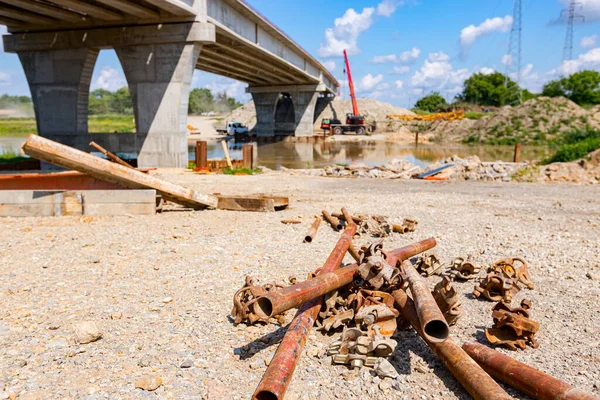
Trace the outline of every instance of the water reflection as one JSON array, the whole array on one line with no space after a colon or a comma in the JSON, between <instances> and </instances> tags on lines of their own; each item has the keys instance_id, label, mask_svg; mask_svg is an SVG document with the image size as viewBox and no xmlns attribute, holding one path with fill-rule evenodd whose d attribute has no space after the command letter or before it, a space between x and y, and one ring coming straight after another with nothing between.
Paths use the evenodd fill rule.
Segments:
<instances>
[{"instance_id":1,"label":"water reflection","mask_svg":"<svg viewBox=\"0 0 600 400\"><path fill-rule=\"evenodd\" d=\"M484 146L446 145L421 145L417 148L412 145L379 141L364 141L360 142L319 142L315 143L295 142L253 143L258 146L257 164L273 169L277 169L281 167L294 168L318 168L338 163L342 164L363 163L372 166L384 164L395 158L407 160L416 165L425 166L440 159L454 155L461 157L476 155L483 161L512 161L514 148L510 146ZM548 154L548 148L536 146L523 146L521 153L522 160L540 160ZM0 153L7 152L18 153L26 138L0 138ZM207 144L208 150L208 158L218 158L223 159L225 156L219 140L209 140ZM232 159L242 159L242 147L244 143L237 143L233 140L228 140L228 149ZM190 142L189 153L189 160L195 160L194 146ZM126 157L126 154L118 154Z\"/></svg>"}]
</instances>

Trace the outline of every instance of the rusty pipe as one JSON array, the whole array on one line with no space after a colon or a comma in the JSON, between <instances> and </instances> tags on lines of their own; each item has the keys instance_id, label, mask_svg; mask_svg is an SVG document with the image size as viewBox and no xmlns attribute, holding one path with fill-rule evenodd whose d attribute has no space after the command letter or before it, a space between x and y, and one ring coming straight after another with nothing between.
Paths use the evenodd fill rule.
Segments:
<instances>
[{"instance_id":1,"label":"rusty pipe","mask_svg":"<svg viewBox=\"0 0 600 400\"><path fill-rule=\"evenodd\" d=\"M409 261L402 262L402 269L408 282L413 298L423 332L426 338L430 341L435 342L443 341L447 339L449 335L449 327L444 316L432 295L425 280L415 269Z\"/></svg>"},{"instance_id":2,"label":"rusty pipe","mask_svg":"<svg viewBox=\"0 0 600 400\"><path fill-rule=\"evenodd\" d=\"M412 326L436 355L456 378L470 395L476 400L505 400L512 399L479 365L470 358L451 337L441 342L434 342L427 339L422 330L416 308L414 303L408 296L404 290L397 290L392 293L397 307L403 316Z\"/></svg>"},{"instance_id":3,"label":"rusty pipe","mask_svg":"<svg viewBox=\"0 0 600 400\"><path fill-rule=\"evenodd\" d=\"M282 399L289 384L310 330L318 316L322 303L322 297L318 297L302 305L290 324L284 337L252 397L253 400ZM345 229L332 252L322 267L316 271L317 275L330 273L338 269L351 243L353 236L357 228L355 224L351 224Z\"/></svg>"},{"instance_id":4,"label":"rusty pipe","mask_svg":"<svg viewBox=\"0 0 600 400\"><path fill-rule=\"evenodd\" d=\"M437 243L435 238L430 238L425 240L418 242L412 245L401 247L401 248L384 253L386 257L386 262L391 266L395 267L398 261L398 260L402 261L409 258L435 247ZM413 245L416 248L411 248Z\"/></svg>"},{"instance_id":5,"label":"rusty pipe","mask_svg":"<svg viewBox=\"0 0 600 400\"><path fill-rule=\"evenodd\" d=\"M343 216L347 224L353 223L354 221L354 220L350 212L344 207L342 207L341 210Z\"/></svg>"},{"instance_id":6,"label":"rusty pipe","mask_svg":"<svg viewBox=\"0 0 600 400\"><path fill-rule=\"evenodd\" d=\"M324 273L320 274L316 277L279 290L269 292L263 296L259 297L253 305L253 310L260 318L269 318L284 312L347 285L352 282L354 275L358 269L357 263L352 265L342 268L334 272ZM431 243L431 239L406 246L392 251L404 259L416 255L415 251L425 251L427 246L423 242ZM354 223L349 226L357 227ZM356 228L352 228L353 233Z\"/></svg>"},{"instance_id":7,"label":"rusty pipe","mask_svg":"<svg viewBox=\"0 0 600 400\"><path fill-rule=\"evenodd\" d=\"M322 220L319 216L315 217L314 221L312 225L304 239L304 242L309 243L311 243L314 238L314 236L316 236L319 226Z\"/></svg>"},{"instance_id":8,"label":"rusty pipe","mask_svg":"<svg viewBox=\"0 0 600 400\"><path fill-rule=\"evenodd\" d=\"M399 233L404 234L406 231L406 227L403 225L396 224L392 224L392 231L396 233Z\"/></svg>"},{"instance_id":9,"label":"rusty pipe","mask_svg":"<svg viewBox=\"0 0 600 400\"><path fill-rule=\"evenodd\" d=\"M334 217L347 222L347 221L343 213L332 213L331 215ZM364 218L363 218L356 216L352 216L352 219L354 223L359 224L362 222L364 222Z\"/></svg>"},{"instance_id":10,"label":"rusty pipe","mask_svg":"<svg viewBox=\"0 0 600 400\"><path fill-rule=\"evenodd\" d=\"M339 220L331 215L330 213L325 210L322 210L323 219L330 224L333 228L335 230L339 231L343 229L343 226Z\"/></svg>"},{"instance_id":11,"label":"rusty pipe","mask_svg":"<svg viewBox=\"0 0 600 400\"><path fill-rule=\"evenodd\" d=\"M351 243L349 248L348 251L348 252L357 263L360 261L360 256L359 251L354 244L355 243Z\"/></svg>"},{"instance_id":12,"label":"rusty pipe","mask_svg":"<svg viewBox=\"0 0 600 400\"><path fill-rule=\"evenodd\" d=\"M587 393L551 376L501 353L475 342L470 341L463 344L462 349L488 373L495 378L509 385L535 399L546 400L600 400L600 396Z\"/></svg>"}]
</instances>

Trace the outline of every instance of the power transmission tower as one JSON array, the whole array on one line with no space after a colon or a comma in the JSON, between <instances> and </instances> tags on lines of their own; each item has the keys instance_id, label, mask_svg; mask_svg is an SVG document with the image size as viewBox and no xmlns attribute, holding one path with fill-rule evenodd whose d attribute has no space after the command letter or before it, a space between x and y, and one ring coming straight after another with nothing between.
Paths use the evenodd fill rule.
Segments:
<instances>
[{"instance_id":1,"label":"power transmission tower","mask_svg":"<svg viewBox=\"0 0 600 400\"><path fill-rule=\"evenodd\" d=\"M575 21L580 19L583 23L585 20L584 16L577 14L576 9L578 8L582 8L582 4L573 0L571 0L568 9L564 9L561 13L561 17L567 16L567 29L563 53L563 62L568 61L573 59L573 49L574 23Z\"/></svg>"},{"instance_id":2,"label":"power transmission tower","mask_svg":"<svg viewBox=\"0 0 600 400\"><path fill-rule=\"evenodd\" d=\"M515 0L514 7L512 28L510 34L509 48L505 60L506 70L505 88L510 89L507 103L511 104L516 103L521 104L522 100L522 92L520 88L521 79L522 61L522 0ZM510 74L516 75L516 86L509 87Z\"/></svg>"}]
</instances>

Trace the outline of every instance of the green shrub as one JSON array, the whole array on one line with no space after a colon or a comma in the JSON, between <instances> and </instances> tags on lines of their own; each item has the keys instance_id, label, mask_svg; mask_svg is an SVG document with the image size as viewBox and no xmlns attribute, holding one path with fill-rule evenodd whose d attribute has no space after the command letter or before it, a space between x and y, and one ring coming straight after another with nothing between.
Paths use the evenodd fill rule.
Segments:
<instances>
[{"instance_id":1,"label":"green shrub","mask_svg":"<svg viewBox=\"0 0 600 400\"><path fill-rule=\"evenodd\" d=\"M467 119L474 120L478 120L484 117L484 116L491 115L490 113L486 113L471 111L466 111L464 114Z\"/></svg>"},{"instance_id":2,"label":"green shrub","mask_svg":"<svg viewBox=\"0 0 600 400\"><path fill-rule=\"evenodd\" d=\"M599 148L600 148L600 138L589 138L580 142L571 144L565 144L561 145L552 157L544 160L543 164L548 164L556 162L570 162L581 158L585 156L589 153Z\"/></svg>"}]
</instances>

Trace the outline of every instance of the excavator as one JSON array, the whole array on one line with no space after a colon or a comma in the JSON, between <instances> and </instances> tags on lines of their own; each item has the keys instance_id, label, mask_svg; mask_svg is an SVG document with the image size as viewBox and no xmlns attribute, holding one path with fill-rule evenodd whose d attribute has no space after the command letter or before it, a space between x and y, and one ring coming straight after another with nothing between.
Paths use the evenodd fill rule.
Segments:
<instances>
[{"instance_id":1,"label":"excavator","mask_svg":"<svg viewBox=\"0 0 600 400\"><path fill-rule=\"evenodd\" d=\"M362 135L372 130L372 126L366 124L365 117L360 115L356 98L349 61L346 50L344 50L345 65L348 78L351 99L352 101L352 113L347 113L345 123L343 123L337 119L323 119L321 123L321 129L336 135L339 135L347 133L353 133L358 135Z\"/></svg>"}]
</instances>

